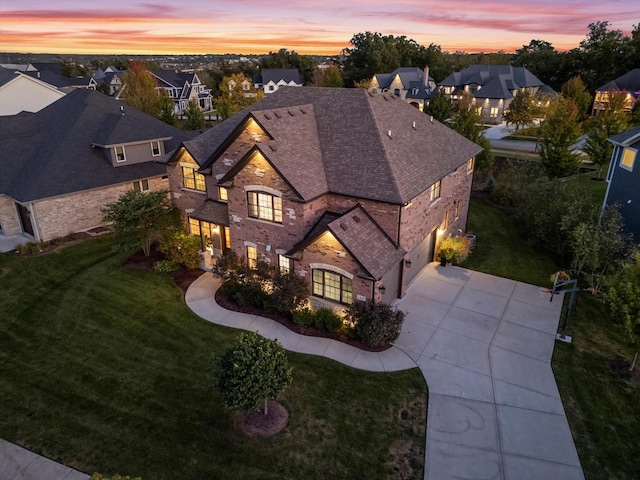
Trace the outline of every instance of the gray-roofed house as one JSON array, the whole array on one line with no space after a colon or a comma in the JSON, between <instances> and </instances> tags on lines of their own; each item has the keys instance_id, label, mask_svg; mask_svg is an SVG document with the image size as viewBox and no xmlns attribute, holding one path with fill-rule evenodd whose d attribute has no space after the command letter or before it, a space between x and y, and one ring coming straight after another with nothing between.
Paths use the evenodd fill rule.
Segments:
<instances>
[{"instance_id":1,"label":"gray-roofed house","mask_svg":"<svg viewBox=\"0 0 640 480\"><path fill-rule=\"evenodd\" d=\"M640 243L640 127L636 127L609 138L609 142L613 142L614 148L607 176L608 185L603 205L616 205L623 218L625 230L633 235L636 243Z\"/></svg>"},{"instance_id":2,"label":"gray-roofed house","mask_svg":"<svg viewBox=\"0 0 640 480\"><path fill-rule=\"evenodd\" d=\"M266 94L273 93L283 86L288 86L301 87L303 83L300 72L296 69L262 69L261 72L253 77L254 87L258 89L262 88Z\"/></svg>"},{"instance_id":3,"label":"gray-roofed house","mask_svg":"<svg viewBox=\"0 0 640 480\"><path fill-rule=\"evenodd\" d=\"M473 65L461 71L452 73L439 84L439 88L453 103L466 94L470 94L486 122L499 124L503 121L503 117L515 95L520 91L527 91L534 97L554 94L553 90L524 67L516 67L508 65Z\"/></svg>"},{"instance_id":4,"label":"gray-roofed house","mask_svg":"<svg viewBox=\"0 0 640 480\"><path fill-rule=\"evenodd\" d=\"M640 98L640 68L636 68L596 89L594 102L592 110L592 115L596 115L600 112L604 110L607 103L610 92L625 92L627 101L626 110L631 111L635 102Z\"/></svg>"},{"instance_id":5,"label":"gray-roofed house","mask_svg":"<svg viewBox=\"0 0 640 480\"><path fill-rule=\"evenodd\" d=\"M64 92L38 79L25 74L22 72L0 67L0 116L13 115L23 112L36 112L49 105L64 96Z\"/></svg>"},{"instance_id":6,"label":"gray-roofed house","mask_svg":"<svg viewBox=\"0 0 640 480\"><path fill-rule=\"evenodd\" d=\"M465 231L474 159L481 148L389 93L373 94L363 89L302 88L281 89L193 139L185 142L167 162L172 195L192 234L200 235L204 246L214 255L230 249L253 265L261 260L307 278L315 301L343 304L370 299L389 303L404 294L406 287L433 258L436 244L444 236Z\"/></svg>"},{"instance_id":7,"label":"gray-roofed house","mask_svg":"<svg viewBox=\"0 0 640 480\"><path fill-rule=\"evenodd\" d=\"M208 89L200 80L196 73L183 71L177 70L155 70L151 72L157 80L158 85L156 89L165 89L174 101L175 107L175 113L182 114L187 108L190 101L192 100L196 101L200 109L205 112L211 111L212 107L212 102L211 89Z\"/></svg>"},{"instance_id":8,"label":"gray-roofed house","mask_svg":"<svg viewBox=\"0 0 640 480\"><path fill-rule=\"evenodd\" d=\"M96 89L100 90L104 93L113 96L119 93L122 87L124 76L127 71L120 70L113 66L109 66L104 69L100 68L96 69L92 76L93 79L96 84Z\"/></svg>"},{"instance_id":9,"label":"gray-roofed house","mask_svg":"<svg viewBox=\"0 0 640 480\"><path fill-rule=\"evenodd\" d=\"M91 229L102 225L100 207L115 200L127 190L138 189L142 191L168 188L165 165L156 161L171 153L185 140L193 136L168 125L161 121L129 107L101 93L90 90L74 90L37 113L23 113L12 116L0 117L0 141L3 145L0 156L0 234L8 236L26 233L38 241L46 241L72 233Z\"/></svg>"},{"instance_id":10,"label":"gray-roofed house","mask_svg":"<svg viewBox=\"0 0 640 480\"><path fill-rule=\"evenodd\" d=\"M422 111L428 105L431 98L437 94L437 85L434 79L429 76L429 67L427 66L422 70L416 67L401 67L390 73L379 74L375 74L371 81L370 88L377 93L386 92L390 92Z\"/></svg>"}]
</instances>

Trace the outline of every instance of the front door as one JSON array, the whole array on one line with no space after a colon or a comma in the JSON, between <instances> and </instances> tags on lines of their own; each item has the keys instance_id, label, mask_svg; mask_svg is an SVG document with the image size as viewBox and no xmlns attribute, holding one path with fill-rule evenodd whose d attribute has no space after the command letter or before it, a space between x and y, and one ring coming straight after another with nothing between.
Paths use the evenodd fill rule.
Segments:
<instances>
[{"instance_id":1,"label":"front door","mask_svg":"<svg viewBox=\"0 0 640 480\"><path fill-rule=\"evenodd\" d=\"M23 232L28 234L34 237L34 233L32 224L29 210L26 206L16 203L17 208L22 228Z\"/></svg>"}]
</instances>

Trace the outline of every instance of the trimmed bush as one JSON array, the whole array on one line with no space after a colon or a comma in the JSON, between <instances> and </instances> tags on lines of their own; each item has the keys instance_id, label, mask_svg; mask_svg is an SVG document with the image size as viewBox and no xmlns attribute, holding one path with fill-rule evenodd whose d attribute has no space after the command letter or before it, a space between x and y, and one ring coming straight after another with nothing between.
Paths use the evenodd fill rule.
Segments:
<instances>
[{"instance_id":1,"label":"trimmed bush","mask_svg":"<svg viewBox=\"0 0 640 480\"><path fill-rule=\"evenodd\" d=\"M342 320L332 309L328 308L319 308L315 313L315 321L314 323L316 327L321 329L325 329L332 332L337 332L342 326Z\"/></svg>"},{"instance_id":2,"label":"trimmed bush","mask_svg":"<svg viewBox=\"0 0 640 480\"><path fill-rule=\"evenodd\" d=\"M384 303L376 303L369 301L367 302L355 302L348 307L346 318L348 322L354 325L354 330L358 338L368 345L373 346L377 346L387 344L397 339L400 333L401 327L404 320L404 312L397 310L396 308Z\"/></svg>"},{"instance_id":3,"label":"trimmed bush","mask_svg":"<svg viewBox=\"0 0 640 480\"><path fill-rule=\"evenodd\" d=\"M471 250L471 243L469 239L465 237L448 237L442 240L438 248L438 256L440 259L444 258L448 261L450 261L454 264L458 265L464 262L468 256Z\"/></svg>"},{"instance_id":4,"label":"trimmed bush","mask_svg":"<svg viewBox=\"0 0 640 480\"><path fill-rule=\"evenodd\" d=\"M315 315L313 311L307 308L299 310L293 311L292 316L292 321L297 325L303 327L313 326L315 322Z\"/></svg>"},{"instance_id":5,"label":"trimmed bush","mask_svg":"<svg viewBox=\"0 0 640 480\"><path fill-rule=\"evenodd\" d=\"M272 284L272 290L271 297L273 306L276 311L285 315L290 315L303 305L308 300L309 292L306 282L303 278L291 273L287 274L281 273L279 269L276 269L273 275Z\"/></svg>"},{"instance_id":6,"label":"trimmed bush","mask_svg":"<svg viewBox=\"0 0 640 480\"><path fill-rule=\"evenodd\" d=\"M160 260L155 262L153 267L154 271L161 272L169 272L174 271L179 269L179 265L170 260Z\"/></svg>"}]
</instances>

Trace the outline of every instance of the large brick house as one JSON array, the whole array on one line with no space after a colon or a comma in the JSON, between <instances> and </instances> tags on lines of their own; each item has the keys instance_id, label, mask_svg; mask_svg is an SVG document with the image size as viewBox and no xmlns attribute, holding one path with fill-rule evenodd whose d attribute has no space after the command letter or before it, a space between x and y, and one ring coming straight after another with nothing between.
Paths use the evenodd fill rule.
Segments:
<instances>
[{"instance_id":1,"label":"large brick house","mask_svg":"<svg viewBox=\"0 0 640 480\"><path fill-rule=\"evenodd\" d=\"M260 260L307 278L314 297L346 305L358 299L390 302L403 295L408 284L433 257L438 238L465 231L474 158L481 148L389 93L372 94L362 89L302 88L282 89L182 145L167 163L172 195L192 233L202 236L203 246L216 254L229 248L253 265Z\"/></svg>"},{"instance_id":2,"label":"large brick house","mask_svg":"<svg viewBox=\"0 0 640 480\"><path fill-rule=\"evenodd\" d=\"M0 235L10 236L24 233L39 241L46 241L72 233L91 229L103 225L100 208L106 204L114 201L127 190L138 189L142 191L168 189L168 183L165 164L155 162L172 153L181 142L193 136L96 91L80 89L69 93L38 112L0 117L0 136L3 147L0 154Z\"/></svg>"}]
</instances>

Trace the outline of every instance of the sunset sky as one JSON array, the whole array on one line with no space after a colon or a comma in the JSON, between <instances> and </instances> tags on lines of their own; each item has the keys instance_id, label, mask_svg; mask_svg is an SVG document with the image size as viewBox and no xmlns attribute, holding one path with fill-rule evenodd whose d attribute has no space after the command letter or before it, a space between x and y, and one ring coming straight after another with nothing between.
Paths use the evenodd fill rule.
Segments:
<instances>
[{"instance_id":1,"label":"sunset sky","mask_svg":"<svg viewBox=\"0 0 640 480\"><path fill-rule=\"evenodd\" d=\"M626 0L535 0L446 0L282 0L278 1L248 0L193 0L181 2L161 0L144 2L121 0L89 2L84 0L0 0L0 51L30 53L146 54L265 53L283 48L306 54L338 54L355 33L369 31L411 38L423 45L438 44L444 51L489 52L501 50L512 52L535 39L545 40L561 51L576 47L585 37L590 23L605 20L628 36L634 24L640 22L638 3Z\"/></svg>"}]
</instances>

